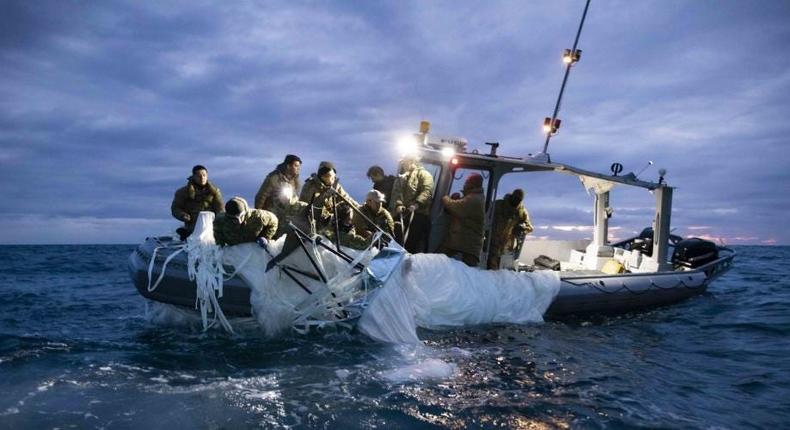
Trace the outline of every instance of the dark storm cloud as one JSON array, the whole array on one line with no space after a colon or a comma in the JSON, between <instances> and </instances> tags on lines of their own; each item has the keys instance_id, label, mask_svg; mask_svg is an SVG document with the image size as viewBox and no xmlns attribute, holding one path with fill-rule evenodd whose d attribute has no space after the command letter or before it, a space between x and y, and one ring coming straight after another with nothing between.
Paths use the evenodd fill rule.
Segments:
<instances>
[{"instance_id":1,"label":"dark storm cloud","mask_svg":"<svg viewBox=\"0 0 790 430\"><path fill-rule=\"evenodd\" d=\"M323 159L336 161L343 184L358 198L370 187L363 174L375 162L390 171L395 168L393 141L401 134L414 131L420 119L431 119L436 134L465 136L480 150L484 141L500 141L502 153L520 156L541 150L541 118L550 114L563 73L557 55L571 44L583 2L497 2L484 5L454 2L342 3L338 4L166 2L11 2L3 4L0 22L0 190L8 203L0 209L0 243L35 242L132 242L173 227L168 208L173 191L184 183L193 163L208 164L210 177L227 197L238 194L251 200L264 175L292 151L304 158L303 180ZM562 109L563 127L550 146L552 159L603 172L615 160L636 173L650 160L656 163L642 175L654 180L660 167L667 168L669 182L676 186L673 224L684 234L708 235L737 243L790 242L788 233L774 229L790 205L779 189L789 182L787 140L790 85L790 59L780 54L790 39L790 6L785 2L593 2L581 40L582 60L573 71ZM555 237L590 234L592 200L574 178L556 179L528 178L503 187L524 186L538 236ZM649 226L655 197L641 190L614 194L613 237Z\"/></svg>"}]
</instances>

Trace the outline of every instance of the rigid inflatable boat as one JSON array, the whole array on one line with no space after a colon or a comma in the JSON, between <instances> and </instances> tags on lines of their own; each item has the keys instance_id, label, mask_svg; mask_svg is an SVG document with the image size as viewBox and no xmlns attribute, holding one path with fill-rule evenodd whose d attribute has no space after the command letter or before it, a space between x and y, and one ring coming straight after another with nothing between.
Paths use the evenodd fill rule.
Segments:
<instances>
[{"instance_id":1,"label":"rigid inflatable boat","mask_svg":"<svg viewBox=\"0 0 790 430\"><path fill-rule=\"evenodd\" d=\"M480 268L469 268L462 264L448 268L443 260L433 260L437 272L450 274L434 278L440 281L456 272L465 272L464 278L455 279L459 289L471 290L485 288L481 283L523 285L523 291L535 287L535 275L551 272L558 280L558 287L540 311L548 319L558 319L595 314L619 314L672 304L704 292L710 283L729 269L736 253L730 249L698 238L684 239L669 233L673 188L667 185L662 177L656 182L644 181L633 175L601 174L542 159L499 156L494 145L489 153L467 152L465 139L432 137L425 131L416 135L412 149L434 178L432 225L429 253L436 250L446 234L446 214L442 211L441 197L453 193L470 173L483 174L486 200L486 242L480 257ZM222 273L221 288L201 293L195 274L190 274L189 248L187 243L170 236L148 238L129 256L129 273L140 294L153 301L194 309L210 295L215 304L207 312L221 311L227 317L253 315L254 290L270 288L261 284L290 284L291 297L286 304L296 310L291 315L304 329L312 323L323 324L352 321L360 317L377 289L385 285L387 276L412 256L396 246L399 257L386 263L389 273L371 280L371 263L376 263L379 249L388 250L391 257L394 248L382 246L383 241L363 252L346 249L313 232L305 232L293 227L289 234L297 237L300 245L287 256L276 256L277 249L267 251L271 257L250 261L250 256L228 259L234 248L253 249L254 243L225 248L225 257L218 263ZM593 200L592 238L576 240L521 240L511 253L503 256L499 270L486 270L494 205L501 178L507 174L530 175L538 172L571 175L578 178ZM608 225L613 209L609 206L610 194L617 187L634 187L648 190L654 195L656 205L652 225L637 236L613 243L608 242ZM238 265L258 266L261 273L254 281L239 275ZM490 321L518 321L518 316L501 318L502 309L492 308ZM504 274L497 278L480 278L478 272L512 272L512 276ZM311 315L304 315L305 301L313 300ZM346 291L336 290L339 283L350 289ZM432 286L422 286L427 292Z\"/></svg>"}]
</instances>

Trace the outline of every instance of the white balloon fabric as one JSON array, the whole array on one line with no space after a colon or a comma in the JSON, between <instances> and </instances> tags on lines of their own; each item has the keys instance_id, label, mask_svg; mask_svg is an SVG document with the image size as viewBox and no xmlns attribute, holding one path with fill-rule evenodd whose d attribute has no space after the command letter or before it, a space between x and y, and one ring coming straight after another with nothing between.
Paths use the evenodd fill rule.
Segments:
<instances>
[{"instance_id":1,"label":"white balloon fabric","mask_svg":"<svg viewBox=\"0 0 790 430\"><path fill-rule=\"evenodd\" d=\"M519 323L542 322L544 313L560 290L559 273L552 271L527 272L491 271L468 267L463 263L440 254L417 254L406 256L399 270L395 271L388 281L372 300L358 325L360 331L377 340L395 343L414 342L417 338L416 327L435 329L447 327L496 323Z\"/></svg>"}]
</instances>

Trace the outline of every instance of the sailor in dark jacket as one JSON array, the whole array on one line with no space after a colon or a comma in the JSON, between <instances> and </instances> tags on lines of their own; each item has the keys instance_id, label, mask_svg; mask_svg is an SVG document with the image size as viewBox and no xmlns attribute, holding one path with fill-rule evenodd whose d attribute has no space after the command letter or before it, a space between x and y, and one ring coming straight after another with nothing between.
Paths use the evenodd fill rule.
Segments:
<instances>
[{"instance_id":1,"label":"sailor in dark jacket","mask_svg":"<svg viewBox=\"0 0 790 430\"><path fill-rule=\"evenodd\" d=\"M373 183L373 189L383 193L385 202L390 202L392 195L393 186L396 179L396 177L392 175L385 175L384 171L379 165L374 165L369 168L367 172L367 176Z\"/></svg>"},{"instance_id":2,"label":"sailor in dark jacket","mask_svg":"<svg viewBox=\"0 0 790 430\"><path fill-rule=\"evenodd\" d=\"M479 262L479 257L482 250L484 237L485 203L483 192L483 179L481 175L474 173L467 178L463 187L463 197L459 199L453 199L447 196L442 196L442 203L450 218L450 224L448 234L439 251L453 257L460 254L461 260L469 266L476 267Z\"/></svg>"},{"instance_id":3,"label":"sailor in dark jacket","mask_svg":"<svg viewBox=\"0 0 790 430\"><path fill-rule=\"evenodd\" d=\"M184 240L193 231L198 215L202 211L211 211L217 214L224 212L222 196L219 188L215 186L208 181L208 176L207 169L201 165L195 165L192 170L192 176L188 178L188 182L186 186L179 188L175 193L171 206L171 213L177 219L184 222L184 227L177 230Z\"/></svg>"}]
</instances>

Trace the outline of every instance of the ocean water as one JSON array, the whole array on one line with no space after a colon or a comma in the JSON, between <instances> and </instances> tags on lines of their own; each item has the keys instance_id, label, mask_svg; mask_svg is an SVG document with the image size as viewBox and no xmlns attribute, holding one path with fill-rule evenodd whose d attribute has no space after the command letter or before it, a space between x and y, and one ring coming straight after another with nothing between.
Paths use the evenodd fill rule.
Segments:
<instances>
[{"instance_id":1,"label":"ocean water","mask_svg":"<svg viewBox=\"0 0 790 430\"><path fill-rule=\"evenodd\" d=\"M0 428L449 428L788 428L790 419L790 247L739 247L734 268L711 286L707 294L670 307L619 317L525 325L496 325L440 331L420 331L424 346L398 347L374 343L358 333L331 332L266 340L250 327L234 338L219 331L204 333L192 326L152 319L126 272L126 260L134 246L0 246Z\"/></svg>"}]
</instances>

